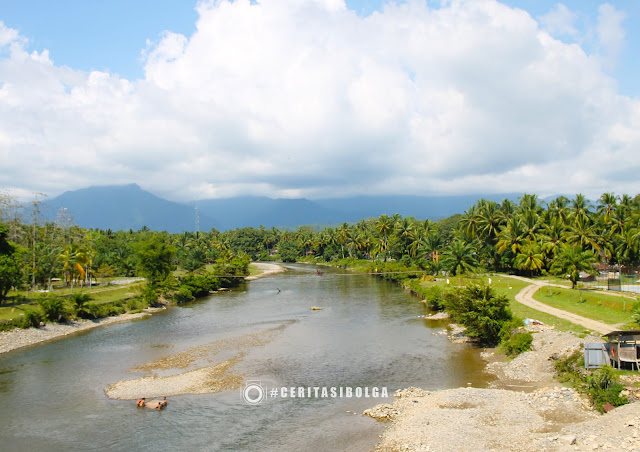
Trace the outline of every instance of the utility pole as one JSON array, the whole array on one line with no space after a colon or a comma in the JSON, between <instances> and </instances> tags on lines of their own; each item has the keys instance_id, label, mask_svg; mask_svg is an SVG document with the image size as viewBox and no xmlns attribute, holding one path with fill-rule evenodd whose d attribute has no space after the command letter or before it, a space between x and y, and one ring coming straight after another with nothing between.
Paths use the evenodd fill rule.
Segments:
<instances>
[{"instance_id":1,"label":"utility pole","mask_svg":"<svg viewBox=\"0 0 640 452\"><path fill-rule=\"evenodd\" d=\"M46 197L45 193L35 192L34 195L34 199L32 202L32 215L33 213L32 222L32 276L31 287L35 292L36 286L35 278L36 266L36 235L38 219L40 215L40 204L43 202L37 198L42 197Z\"/></svg>"},{"instance_id":2,"label":"utility pole","mask_svg":"<svg viewBox=\"0 0 640 452\"><path fill-rule=\"evenodd\" d=\"M200 222L198 206L196 203L195 208L195 226L196 238L198 238L199 234Z\"/></svg>"}]
</instances>

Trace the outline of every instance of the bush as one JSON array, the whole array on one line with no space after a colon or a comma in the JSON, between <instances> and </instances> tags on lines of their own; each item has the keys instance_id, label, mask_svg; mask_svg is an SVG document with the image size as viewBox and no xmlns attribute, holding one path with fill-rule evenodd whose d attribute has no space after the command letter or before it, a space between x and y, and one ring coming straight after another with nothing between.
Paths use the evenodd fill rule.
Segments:
<instances>
[{"instance_id":1,"label":"bush","mask_svg":"<svg viewBox=\"0 0 640 452\"><path fill-rule=\"evenodd\" d=\"M46 320L58 322L63 322L67 320L67 314L65 309L63 303L62 299L55 297L45 297L39 299L37 301L42 311L43 316Z\"/></svg>"},{"instance_id":2,"label":"bush","mask_svg":"<svg viewBox=\"0 0 640 452\"><path fill-rule=\"evenodd\" d=\"M174 298L178 303L191 300L195 297L200 297L209 295L210 291L218 290L221 286L221 280L210 272L202 275L188 275L180 279L178 290L173 295Z\"/></svg>"},{"instance_id":3,"label":"bush","mask_svg":"<svg viewBox=\"0 0 640 452\"><path fill-rule=\"evenodd\" d=\"M465 287L453 289L443 293L443 304L445 309L454 321L465 326L469 336L477 339L482 343L489 345L496 345L501 341L500 333L505 323L512 320L513 316L508 306L509 302L505 295L496 295L494 291L490 286L472 284Z\"/></svg>"},{"instance_id":4,"label":"bush","mask_svg":"<svg viewBox=\"0 0 640 452\"><path fill-rule=\"evenodd\" d=\"M562 381L571 383L579 392L587 394L595 408L600 412L604 412L603 407L607 402L616 407L628 403L628 399L620 394L624 387L617 380L613 369L609 366L604 366L593 373L583 368L584 356L580 350L576 350L575 352L568 356L558 359L555 364L556 371Z\"/></svg>"},{"instance_id":5,"label":"bush","mask_svg":"<svg viewBox=\"0 0 640 452\"><path fill-rule=\"evenodd\" d=\"M26 308L24 314L21 318L22 323L21 328L38 327L42 319L41 314L31 309Z\"/></svg>"},{"instance_id":6,"label":"bush","mask_svg":"<svg viewBox=\"0 0 640 452\"><path fill-rule=\"evenodd\" d=\"M508 339L501 342L501 345L508 356L515 356L526 351L530 350L532 344L533 338L532 334L528 332L517 332L517 333L510 335Z\"/></svg>"},{"instance_id":7,"label":"bush","mask_svg":"<svg viewBox=\"0 0 640 452\"><path fill-rule=\"evenodd\" d=\"M84 310L84 305L88 302L92 300L91 296L85 293L76 293L71 295L71 300L74 305L76 316L83 318Z\"/></svg>"},{"instance_id":8,"label":"bush","mask_svg":"<svg viewBox=\"0 0 640 452\"><path fill-rule=\"evenodd\" d=\"M178 303L182 303L194 300L194 297L190 289L186 287L180 287L178 291L173 294L173 299Z\"/></svg>"},{"instance_id":9,"label":"bush","mask_svg":"<svg viewBox=\"0 0 640 452\"><path fill-rule=\"evenodd\" d=\"M609 403L615 407L628 403L628 399L620 393L624 389L623 385L618 382L612 368L608 366L604 366L592 375L588 377L587 381L588 385L588 392L592 402L598 411L604 412L603 405Z\"/></svg>"},{"instance_id":10,"label":"bush","mask_svg":"<svg viewBox=\"0 0 640 452\"><path fill-rule=\"evenodd\" d=\"M428 289L424 292L425 301L426 305L432 310L443 310L443 294L441 288L438 286L433 286Z\"/></svg>"}]
</instances>

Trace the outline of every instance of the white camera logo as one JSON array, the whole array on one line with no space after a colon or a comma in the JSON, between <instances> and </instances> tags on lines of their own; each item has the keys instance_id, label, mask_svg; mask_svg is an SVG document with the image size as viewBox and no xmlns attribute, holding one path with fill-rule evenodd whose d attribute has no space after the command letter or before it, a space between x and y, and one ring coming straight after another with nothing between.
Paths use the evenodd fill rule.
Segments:
<instances>
[{"instance_id":1,"label":"white camera logo","mask_svg":"<svg viewBox=\"0 0 640 452\"><path fill-rule=\"evenodd\" d=\"M260 403L264 400L265 396L265 391L262 386L260 381L254 381L248 380L242 392L243 400L247 403L251 405L256 405Z\"/></svg>"}]
</instances>

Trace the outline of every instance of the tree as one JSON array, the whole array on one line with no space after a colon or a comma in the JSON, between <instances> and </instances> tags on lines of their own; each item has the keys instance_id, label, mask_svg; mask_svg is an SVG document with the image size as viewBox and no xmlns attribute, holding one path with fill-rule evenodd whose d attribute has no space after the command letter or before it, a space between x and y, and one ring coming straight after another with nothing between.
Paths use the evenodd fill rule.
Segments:
<instances>
[{"instance_id":1,"label":"tree","mask_svg":"<svg viewBox=\"0 0 640 452\"><path fill-rule=\"evenodd\" d=\"M474 269L479 265L476 256L476 251L473 245L465 242L459 239L455 239L449 246L443 256L442 261L443 268L450 271L454 275L460 274Z\"/></svg>"},{"instance_id":2,"label":"tree","mask_svg":"<svg viewBox=\"0 0 640 452\"><path fill-rule=\"evenodd\" d=\"M514 261L514 266L521 270L530 271L532 274L541 270L544 266L544 257L538 245L533 242L527 242L522 248L521 252L516 257Z\"/></svg>"},{"instance_id":3,"label":"tree","mask_svg":"<svg viewBox=\"0 0 640 452\"><path fill-rule=\"evenodd\" d=\"M469 285L464 287L445 292L443 296L443 304L445 309L450 315L453 320L465 326L470 337L477 338L480 342L490 345L496 345L500 340L500 331L505 323L514 318L509 308L509 301L505 295L497 295L491 286Z\"/></svg>"},{"instance_id":4,"label":"tree","mask_svg":"<svg viewBox=\"0 0 640 452\"><path fill-rule=\"evenodd\" d=\"M559 275L567 275L572 283L572 288L575 289L580 278L580 272L585 272L589 274L597 273L593 266L596 261L595 255L590 251L585 251L578 245L574 245L564 244L561 248L552 265L551 271Z\"/></svg>"},{"instance_id":5,"label":"tree","mask_svg":"<svg viewBox=\"0 0 640 452\"><path fill-rule=\"evenodd\" d=\"M19 284L21 277L21 273L16 254L19 250L10 242L7 239L9 231L7 227L0 223L0 303L4 301L11 287Z\"/></svg>"},{"instance_id":6,"label":"tree","mask_svg":"<svg viewBox=\"0 0 640 452\"><path fill-rule=\"evenodd\" d=\"M140 275L146 277L149 282L153 285L157 284L165 280L170 274L173 269L173 260L176 250L174 247L164 242L161 237L154 235L149 240L138 243L135 247L138 271Z\"/></svg>"}]
</instances>

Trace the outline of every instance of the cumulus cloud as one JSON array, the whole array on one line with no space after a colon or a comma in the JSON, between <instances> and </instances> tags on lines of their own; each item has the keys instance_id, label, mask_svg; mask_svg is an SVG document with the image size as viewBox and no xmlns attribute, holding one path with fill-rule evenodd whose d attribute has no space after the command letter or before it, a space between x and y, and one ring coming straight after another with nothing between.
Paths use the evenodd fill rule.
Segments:
<instances>
[{"instance_id":1,"label":"cumulus cloud","mask_svg":"<svg viewBox=\"0 0 640 452\"><path fill-rule=\"evenodd\" d=\"M566 18L539 22L524 11L490 0L452 0L435 7L423 0L386 4L382 11L360 18L340 0L218 0L199 4L196 31L189 37L167 31L144 51L145 79L130 81L106 72L85 73L54 65L46 50L29 53L19 33L0 25L0 48L11 49L0 60L0 153L3 163L0 185L53 192L93 185L135 182L158 194L179 200L247 194L318 197L381 193L443 194L491 192L584 193L598 195L603 191L640 192L634 151L640 143L639 100L617 95L614 81L603 71L599 59L579 46L555 39L549 29L571 34L571 16L559 6L555 12ZM620 46L621 14L605 4L600 10L599 34L610 55ZM625 162L626 177L620 177L618 162Z\"/></svg>"}]
</instances>

